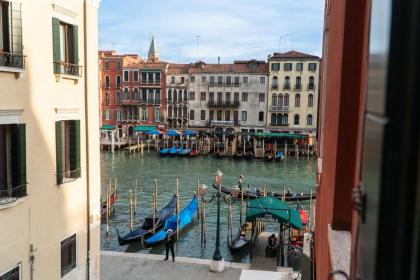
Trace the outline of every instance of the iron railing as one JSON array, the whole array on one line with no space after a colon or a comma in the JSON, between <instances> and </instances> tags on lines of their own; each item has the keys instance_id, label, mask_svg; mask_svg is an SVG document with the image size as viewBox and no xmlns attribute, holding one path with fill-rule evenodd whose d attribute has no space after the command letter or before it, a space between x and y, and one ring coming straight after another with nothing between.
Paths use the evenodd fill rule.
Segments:
<instances>
[{"instance_id":1,"label":"iron railing","mask_svg":"<svg viewBox=\"0 0 420 280\"><path fill-rule=\"evenodd\" d=\"M314 90L315 88L315 84L310 84L312 83L308 84L308 90Z\"/></svg>"},{"instance_id":2,"label":"iron railing","mask_svg":"<svg viewBox=\"0 0 420 280\"><path fill-rule=\"evenodd\" d=\"M82 75L82 66L65 62L62 62L54 61L54 73L59 74L73 76L81 77Z\"/></svg>"},{"instance_id":3,"label":"iron railing","mask_svg":"<svg viewBox=\"0 0 420 280\"><path fill-rule=\"evenodd\" d=\"M287 123L286 124L282 123L278 124L280 123L270 123L270 126L281 126L286 127L290 125Z\"/></svg>"},{"instance_id":4,"label":"iron railing","mask_svg":"<svg viewBox=\"0 0 420 280\"><path fill-rule=\"evenodd\" d=\"M5 52L0 52L0 66L13 68L24 69L25 67L25 56L21 54L16 54Z\"/></svg>"},{"instance_id":5,"label":"iron railing","mask_svg":"<svg viewBox=\"0 0 420 280\"><path fill-rule=\"evenodd\" d=\"M208 107L217 108L228 107L232 108L236 108L240 106L240 102L238 101L215 101L208 101Z\"/></svg>"},{"instance_id":6,"label":"iron railing","mask_svg":"<svg viewBox=\"0 0 420 280\"><path fill-rule=\"evenodd\" d=\"M270 109L270 111L281 112L289 112L289 106L271 106Z\"/></svg>"},{"instance_id":7,"label":"iron railing","mask_svg":"<svg viewBox=\"0 0 420 280\"><path fill-rule=\"evenodd\" d=\"M283 85L283 89L290 89L290 84L287 83Z\"/></svg>"},{"instance_id":8,"label":"iron railing","mask_svg":"<svg viewBox=\"0 0 420 280\"><path fill-rule=\"evenodd\" d=\"M301 90L302 87L301 84L296 84L294 88L296 90Z\"/></svg>"},{"instance_id":9,"label":"iron railing","mask_svg":"<svg viewBox=\"0 0 420 280\"><path fill-rule=\"evenodd\" d=\"M272 84L271 89L278 89L278 85L276 84Z\"/></svg>"},{"instance_id":10,"label":"iron railing","mask_svg":"<svg viewBox=\"0 0 420 280\"><path fill-rule=\"evenodd\" d=\"M24 197L27 195L27 185L26 183L21 185L15 186L9 189L2 187L0 193L0 205L9 203L19 198Z\"/></svg>"}]
</instances>

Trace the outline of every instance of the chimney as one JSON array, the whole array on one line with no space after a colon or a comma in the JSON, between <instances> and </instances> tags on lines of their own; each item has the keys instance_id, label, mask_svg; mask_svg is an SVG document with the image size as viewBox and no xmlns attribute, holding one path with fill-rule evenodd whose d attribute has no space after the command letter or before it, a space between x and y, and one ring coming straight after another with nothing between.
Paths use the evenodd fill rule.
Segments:
<instances>
[{"instance_id":1,"label":"chimney","mask_svg":"<svg viewBox=\"0 0 420 280\"><path fill-rule=\"evenodd\" d=\"M218 64L220 64L220 56L218 56Z\"/></svg>"}]
</instances>

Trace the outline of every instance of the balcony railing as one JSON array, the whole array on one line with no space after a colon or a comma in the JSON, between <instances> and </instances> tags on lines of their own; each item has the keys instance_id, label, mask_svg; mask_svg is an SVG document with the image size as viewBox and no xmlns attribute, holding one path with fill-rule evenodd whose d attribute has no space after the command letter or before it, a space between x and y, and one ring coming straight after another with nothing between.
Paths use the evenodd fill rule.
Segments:
<instances>
[{"instance_id":1,"label":"balcony railing","mask_svg":"<svg viewBox=\"0 0 420 280\"><path fill-rule=\"evenodd\" d=\"M294 88L296 90L301 90L302 86L300 84L296 84Z\"/></svg>"},{"instance_id":2,"label":"balcony railing","mask_svg":"<svg viewBox=\"0 0 420 280\"><path fill-rule=\"evenodd\" d=\"M278 89L278 85L274 84L272 84L271 89L275 89L274 90Z\"/></svg>"},{"instance_id":3,"label":"balcony railing","mask_svg":"<svg viewBox=\"0 0 420 280\"><path fill-rule=\"evenodd\" d=\"M0 66L13 68L24 69L25 67L25 56L20 54L15 54L4 52L0 52Z\"/></svg>"},{"instance_id":4,"label":"balcony railing","mask_svg":"<svg viewBox=\"0 0 420 280\"><path fill-rule=\"evenodd\" d=\"M54 64L54 72L55 74L59 74L71 76L81 77L82 75L82 66L65 62L59 62L55 61Z\"/></svg>"},{"instance_id":5,"label":"balcony railing","mask_svg":"<svg viewBox=\"0 0 420 280\"><path fill-rule=\"evenodd\" d=\"M142 81L141 85L146 86L160 86L161 82L160 80L156 80L154 81Z\"/></svg>"},{"instance_id":6,"label":"balcony railing","mask_svg":"<svg viewBox=\"0 0 420 280\"><path fill-rule=\"evenodd\" d=\"M290 88L290 84L285 84L283 85L283 89L287 90L285 89L289 90Z\"/></svg>"},{"instance_id":7,"label":"balcony railing","mask_svg":"<svg viewBox=\"0 0 420 280\"><path fill-rule=\"evenodd\" d=\"M179 99L175 100L171 99L172 100L168 100L168 103L173 104L185 103L189 100L188 99L184 99L180 100Z\"/></svg>"},{"instance_id":8,"label":"balcony railing","mask_svg":"<svg viewBox=\"0 0 420 280\"><path fill-rule=\"evenodd\" d=\"M308 90L314 90L315 88L315 84L308 84Z\"/></svg>"},{"instance_id":9,"label":"balcony railing","mask_svg":"<svg viewBox=\"0 0 420 280\"><path fill-rule=\"evenodd\" d=\"M213 120L210 120L209 122L210 126L230 126L239 125L236 123L235 125L235 121L232 120L232 121Z\"/></svg>"},{"instance_id":10,"label":"balcony railing","mask_svg":"<svg viewBox=\"0 0 420 280\"><path fill-rule=\"evenodd\" d=\"M271 106L270 109L270 111L281 112L289 112L289 106Z\"/></svg>"},{"instance_id":11,"label":"balcony railing","mask_svg":"<svg viewBox=\"0 0 420 280\"><path fill-rule=\"evenodd\" d=\"M281 124L277 123L270 123L270 126L275 126L284 127L288 127L289 125L287 122L286 124L280 123Z\"/></svg>"},{"instance_id":12,"label":"balcony railing","mask_svg":"<svg viewBox=\"0 0 420 280\"><path fill-rule=\"evenodd\" d=\"M3 190L0 191L0 205L2 205L10 203L15 201L19 198L23 197L27 195L26 188L27 188L27 184L21 184L23 185L16 186L11 188L10 192L2 188Z\"/></svg>"},{"instance_id":13,"label":"balcony railing","mask_svg":"<svg viewBox=\"0 0 420 280\"><path fill-rule=\"evenodd\" d=\"M234 102L228 101L208 101L208 107L217 108L227 107L232 108L236 108L240 106L240 102L238 101L232 101Z\"/></svg>"}]
</instances>

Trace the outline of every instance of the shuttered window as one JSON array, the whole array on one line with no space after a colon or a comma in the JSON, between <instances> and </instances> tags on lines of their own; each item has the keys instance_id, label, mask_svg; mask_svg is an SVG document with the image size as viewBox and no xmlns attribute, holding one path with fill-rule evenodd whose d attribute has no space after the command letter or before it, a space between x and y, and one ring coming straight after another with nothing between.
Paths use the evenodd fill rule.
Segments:
<instances>
[{"instance_id":1,"label":"shuttered window","mask_svg":"<svg viewBox=\"0 0 420 280\"><path fill-rule=\"evenodd\" d=\"M64 121L56 121L56 164L57 172L56 177L57 181L57 185L67 182L71 181L81 176L80 149L80 120L68 120Z\"/></svg>"},{"instance_id":2,"label":"shuttered window","mask_svg":"<svg viewBox=\"0 0 420 280\"><path fill-rule=\"evenodd\" d=\"M12 197L17 198L26 196L26 128L25 124L12 124L8 125L0 125L0 197Z\"/></svg>"},{"instance_id":3,"label":"shuttered window","mask_svg":"<svg viewBox=\"0 0 420 280\"><path fill-rule=\"evenodd\" d=\"M78 54L78 26L65 23L61 21L57 18L52 18L53 51L54 71L55 74L59 74L80 75L79 59Z\"/></svg>"},{"instance_id":4,"label":"shuttered window","mask_svg":"<svg viewBox=\"0 0 420 280\"><path fill-rule=\"evenodd\" d=\"M76 267L76 236L75 234L61 242L61 277L62 277L68 273Z\"/></svg>"}]
</instances>

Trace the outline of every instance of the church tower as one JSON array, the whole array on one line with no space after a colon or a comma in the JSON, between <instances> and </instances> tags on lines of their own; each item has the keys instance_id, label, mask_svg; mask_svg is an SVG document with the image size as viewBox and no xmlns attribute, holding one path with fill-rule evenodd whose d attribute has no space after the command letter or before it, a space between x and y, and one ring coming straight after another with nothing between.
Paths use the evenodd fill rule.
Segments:
<instances>
[{"instance_id":1,"label":"church tower","mask_svg":"<svg viewBox=\"0 0 420 280\"><path fill-rule=\"evenodd\" d=\"M158 62L159 60L159 54L156 42L154 35L153 34L152 39L149 49L148 56L148 62Z\"/></svg>"}]
</instances>

